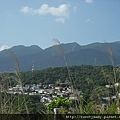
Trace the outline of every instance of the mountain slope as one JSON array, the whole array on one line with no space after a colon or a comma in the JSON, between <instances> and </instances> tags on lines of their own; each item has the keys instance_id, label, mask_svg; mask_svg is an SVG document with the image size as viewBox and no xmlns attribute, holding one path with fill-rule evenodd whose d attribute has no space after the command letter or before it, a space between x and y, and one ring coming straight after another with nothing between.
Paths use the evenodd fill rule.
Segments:
<instances>
[{"instance_id":1,"label":"mountain slope","mask_svg":"<svg viewBox=\"0 0 120 120\"><path fill-rule=\"evenodd\" d=\"M31 45L33 46L26 47L22 45L18 45L20 46L15 46L10 49L13 53L14 52L15 55L18 56L22 56L34 54L38 53L42 51L43 51L43 49L36 45Z\"/></svg>"},{"instance_id":2,"label":"mountain slope","mask_svg":"<svg viewBox=\"0 0 120 120\"><path fill-rule=\"evenodd\" d=\"M76 51L80 49L81 47L78 43L74 42L75 43L70 43L58 45L55 45L48 48L43 51L43 54L49 56L57 56L61 54L60 51L61 47L62 49L63 50L65 54L69 54L68 53Z\"/></svg>"},{"instance_id":3,"label":"mountain slope","mask_svg":"<svg viewBox=\"0 0 120 120\"><path fill-rule=\"evenodd\" d=\"M15 58L11 58L14 56L8 51L12 51L15 55L15 56L18 60L20 65L21 71L30 71L32 67L33 62L34 60L34 65L36 70L39 69L44 69L50 67L58 67L65 66L65 63L63 57L59 52L60 46L56 46L58 47L52 46L48 48L43 50L39 46L35 45L28 47L26 47L21 45L19 46L15 46L8 50L1 51L0 54L0 70L3 71L9 71L16 68L13 67L15 66L13 60ZM95 43L87 45L81 46L77 43L60 44L64 52L69 65L71 66L72 65L111 65L110 58L109 60L110 55L110 51L112 51L113 56L115 65L119 65L120 63L120 42L118 41L119 42L109 43Z\"/></svg>"}]
</instances>

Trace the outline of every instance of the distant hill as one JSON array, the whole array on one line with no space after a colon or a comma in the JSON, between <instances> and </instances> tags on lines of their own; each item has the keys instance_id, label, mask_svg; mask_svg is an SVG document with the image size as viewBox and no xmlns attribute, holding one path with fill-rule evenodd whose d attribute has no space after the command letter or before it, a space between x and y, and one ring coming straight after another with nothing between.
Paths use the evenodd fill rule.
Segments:
<instances>
[{"instance_id":1,"label":"distant hill","mask_svg":"<svg viewBox=\"0 0 120 120\"><path fill-rule=\"evenodd\" d=\"M34 62L35 70L46 69L44 68L53 67L58 67L65 66L65 63L63 58L60 52L61 49L60 46L52 46L43 50L43 49L36 45L33 45L28 47L21 45L17 46L15 46L7 50L4 50L0 52L0 70L4 72L5 71L10 71L15 69L15 63L14 59L17 58L20 65L21 71L31 71L32 65L34 60ZM115 65L120 65L120 41L116 41L118 42L108 43L94 43L82 46L75 42L72 43L62 44L61 45L62 48L66 57L69 66L76 65L111 65L110 56L110 50L114 58L114 61Z\"/></svg>"},{"instance_id":2,"label":"distant hill","mask_svg":"<svg viewBox=\"0 0 120 120\"><path fill-rule=\"evenodd\" d=\"M20 46L15 46L10 49L12 51L13 51L16 56L22 56L34 54L39 53L42 51L43 51L43 49L36 45L31 45L33 46L26 47L22 45L18 45Z\"/></svg>"}]
</instances>

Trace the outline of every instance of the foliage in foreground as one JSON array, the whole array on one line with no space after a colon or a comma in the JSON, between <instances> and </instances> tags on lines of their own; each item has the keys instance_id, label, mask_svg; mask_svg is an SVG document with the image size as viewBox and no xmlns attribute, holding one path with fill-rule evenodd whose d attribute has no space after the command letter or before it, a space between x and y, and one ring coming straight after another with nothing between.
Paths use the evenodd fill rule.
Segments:
<instances>
[{"instance_id":1,"label":"foliage in foreground","mask_svg":"<svg viewBox=\"0 0 120 120\"><path fill-rule=\"evenodd\" d=\"M31 96L27 95L13 94L6 94L6 96L3 92L2 94L1 92L0 97L1 95L0 99L1 103L1 107L0 114L26 114L25 104L24 97L26 98L26 102L29 112L29 114L43 114L45 111L45 105L44 107L43 103L40 102L40 100L39 96Z\"/></svg>"}]
</instances>

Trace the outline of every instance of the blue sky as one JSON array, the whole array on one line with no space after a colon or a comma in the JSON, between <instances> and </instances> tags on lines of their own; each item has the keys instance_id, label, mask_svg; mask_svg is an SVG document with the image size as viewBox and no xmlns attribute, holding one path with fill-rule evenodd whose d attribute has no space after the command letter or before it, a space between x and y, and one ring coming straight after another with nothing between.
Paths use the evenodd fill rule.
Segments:
<instances>
[{"instance_id":1,"label":"blue sky","mask_svg":"<svg viewBox=\"0 0 120 120\"><path fill-rule=\"evenodd\" d=\"M27 46L34 45L38 45L42 48L44 49L53 45L54 45L53 39L56 38L62 43L78 42L80 45L84 45L89 44L95 42L105 42L103 41L110 42L119 41L120 39L120 0L0 0L0 50L6 48L7 46L11 47L17 45L23 45Z\"/></svg>"}]
</instances>

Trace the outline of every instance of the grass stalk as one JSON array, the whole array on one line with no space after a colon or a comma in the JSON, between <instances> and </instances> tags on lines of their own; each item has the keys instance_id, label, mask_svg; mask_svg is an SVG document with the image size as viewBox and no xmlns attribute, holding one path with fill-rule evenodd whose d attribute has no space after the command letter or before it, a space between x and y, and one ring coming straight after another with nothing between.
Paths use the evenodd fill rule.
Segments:
<instances>
[{"instance_id":1,"label":"grass stalk","mask_svg":"<svg viewBox=\"0 0 120 120\"><path fill-rule=\"evenodd\" d=\"M118 112L120 112L120 105L119 92L118 88L115 86L115 83L119 82L117 80L117 71L115 66L113 54L112 49L107 45L109 44L106 44L107 50L109 57L110 60L113 68L113 81L114 91L116 95L117 102L118 106Z\"/></svg>"},{"instance_id":2,"label":"grass stalk","mask_svg":"<svg viewBox=\"0 0 120 120\"><path fill-rule=\"evenodd\" d=\"M53 39L55 43L55 47L57 48L61 55L61 54L64 60L66 67L67 68L68 76L71 83L71 87L72 87L72 93L74 95L74 87L77 88L74 80L72 79L72 75L64 51L60 43L57 39ZM75 100L76 110L79 110L79 106L77 105L77 101ZM80 105L80 101L78 101L78 104ZM79 99L77 95L77 98ZM73 87L73 86L75 86Z\"/></svg>"},{"instance_id":3,"label":"grass stalk","mask_svg":"<svg viewBox=\"0 0 120 120\"><path fill-rule=\"evenodd\" d=\"M3 107L7 106L6 105L6 102L9 102L5 100L8 98L8 97L6 93L8 89L8 83L7 83L6 84L6 86L5 84L5 78L7 78L6 81L7 82L9 82L8 81L8 77L9 78L11 78L17 82L20 86L22 90L23 98L24 103L26 111L26 114L29 114L29 111L27 106L26 99L24 93L24 89L23 88L21 76L20 67L18 60L16 56L12 51L8 50L9 56L10 54L10 59L14 66L15 67L15 71L13 71L13 74L16 76L2 76L2 78L4 82L4 84L2 86L4 93L4 97L5 95L4 99L4 103ZM18 97L18 108L19 106L19 95ZM12 108L12 103L11 101L9 108L11 105L11 110ZM5 86L7 87L5 90Z\"/></svg>"}]
</instances>

